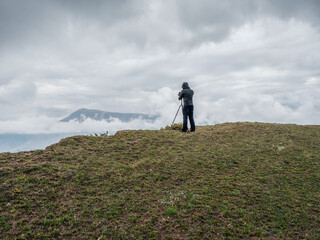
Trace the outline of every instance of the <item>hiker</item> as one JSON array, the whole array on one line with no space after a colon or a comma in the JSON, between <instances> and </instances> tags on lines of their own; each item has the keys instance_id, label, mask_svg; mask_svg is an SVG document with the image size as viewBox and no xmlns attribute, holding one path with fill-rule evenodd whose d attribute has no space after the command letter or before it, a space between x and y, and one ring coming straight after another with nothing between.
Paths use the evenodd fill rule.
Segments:
<instances>
[{"instance_id":1,"label":"hiker","mask_svg":"<svg viewBox=\"0 0 320 240\"><path fill-rule=\"evenodd\" d=\"M182 132L186 132L188 130L187 125L188 117L190 122L191 128L191 132L194 132L195 130L195 124L193 116L193 111L194 109L193 102L192 98L193 100L194 91L191 89L190 88L187 82L184 82L182 85L182 89L183 89L178 95L180 101L183 97L184 106L183 104L183 125Z\"/></svg>"}]
</instances>

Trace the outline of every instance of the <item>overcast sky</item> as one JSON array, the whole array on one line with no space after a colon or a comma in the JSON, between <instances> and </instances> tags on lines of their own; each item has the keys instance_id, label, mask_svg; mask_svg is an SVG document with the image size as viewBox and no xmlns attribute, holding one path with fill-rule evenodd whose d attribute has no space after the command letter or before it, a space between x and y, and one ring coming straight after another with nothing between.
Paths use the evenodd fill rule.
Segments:
<instances>
[{"instance_id":1,"label":"overcast sky","mask_svg":"<svg viewBox=\"0 0 320 240\"><path fill-rule=\"evenodd\" d=\"M314 0L128 0L0 0L0 133L30 133L90 130L98 131L107 128L159 128L170 124L180 104L176 97L185 80L195 92L194 100L196 124L211 124L224 122L245 121L308 124L319 124L320 112L320 1ZM79 108L86 108L117 112L137 112L162 115L160 119L154 126L140 121L128 125L117 122L111 126L102 123L86 122L81 125L56 123Z\"/></svg>"}]
</instances>

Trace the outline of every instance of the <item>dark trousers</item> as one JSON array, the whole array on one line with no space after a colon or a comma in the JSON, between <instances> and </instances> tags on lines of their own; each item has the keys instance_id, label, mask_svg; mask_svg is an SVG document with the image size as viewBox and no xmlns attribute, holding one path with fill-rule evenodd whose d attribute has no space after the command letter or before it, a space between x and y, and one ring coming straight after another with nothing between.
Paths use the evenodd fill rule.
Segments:
<instances>
[{"instance_id":1,"label":"dark trousers","mask_svg":"<svg viewBox=\"0 0 320 240\"><path fill-rule=\"evenodd\" d=\"M191 127L191 131L195 131L195 124L194 120L193 115L194 106L192 105L188 105L190 106L184 106L183 109L183 127L182 131L186 132L188 128L187 127L188 117L190 122Z\"/></svg>"}]
</instances>

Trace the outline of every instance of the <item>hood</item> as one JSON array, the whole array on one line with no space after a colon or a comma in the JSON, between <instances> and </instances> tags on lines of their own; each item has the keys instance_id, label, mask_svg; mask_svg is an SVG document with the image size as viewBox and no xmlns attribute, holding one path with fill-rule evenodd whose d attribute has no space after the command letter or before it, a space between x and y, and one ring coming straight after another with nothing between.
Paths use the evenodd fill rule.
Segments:
<instances>
[{"instance_id":1,"label":"hood","mask_svg":"<svg viewBox=\"0 0 320 240\"><path fill-rule=\"evenodd\" d=\"M185 82L182 84L182 88L185 89L190 89L190 88L187 82Z\"/></svg>"}]
</instances>

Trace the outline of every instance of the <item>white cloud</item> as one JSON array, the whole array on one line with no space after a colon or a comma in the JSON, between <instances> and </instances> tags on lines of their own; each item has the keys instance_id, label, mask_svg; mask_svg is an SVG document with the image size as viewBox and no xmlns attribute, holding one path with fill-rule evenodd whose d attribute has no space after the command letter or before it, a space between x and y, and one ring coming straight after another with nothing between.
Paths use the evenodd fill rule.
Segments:
<instances>
[{"instance_id":1,"label":"white cloud","mask_svg":"<svg viewBox=\"0 0 320 240\"><path fill-rule=\"evenodd\" d=\"M54 118L40 116L38 117L24 117L20 119L12 121L1 121L0 128L0 134L10 133L33 134L61 133L105 133L107 130L111 135L120 130L129 129L160 129L164 123L164 119L158 119L157 121L153 122L148 121L140 119L135 119L129 122L123 122L118 119L113 119L110 121L96 121L91 119L87 119L80 123L76 121L65 122L61 122Z\"/></svg>"},{"instance_id":2,"label":"white cloud","mask_svg":"<svg viewBox=\"0 0 320 240\"><path fill-rule=\"evenodd\" d=\"M179 105L177 97L182 82L187 81L195 91L195 108L196 122L200 124L230 121L292 122L304 124L318 123L320 103L319 96L320 62L319 1L250 1L217 1L201 0L201 3L187 0L163 1L99 1L88 5L86 1L30 1L26 3L14 0L0 2L1 35L0 40L0 111L1 132L39 132L76 131L80 129L97 130L107 128L139 126L159 128L171 123ZM76 110L84 107L107 111L155 113L160 114L159 121L152 126L147 123L116 123L106 126L102 123L89 122L82 125L61 125L55 122Z\"/></svg>"},{"instance_id":3,"label":"white cloud","mask_svg":"<svg viewBox=\"0 0 320 240\"><path fill-rule=\"evenodd\" d=\"M320 77L312 77L308 79L307 78L306 85L308 85L315 86L320 85Z\"/></svg>"}]
</instances>

